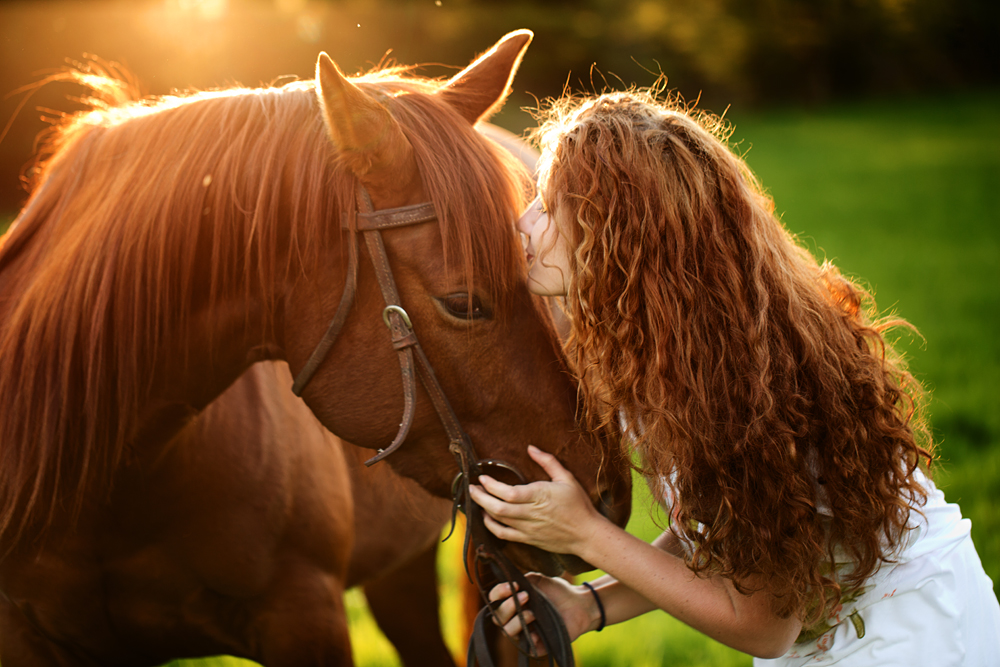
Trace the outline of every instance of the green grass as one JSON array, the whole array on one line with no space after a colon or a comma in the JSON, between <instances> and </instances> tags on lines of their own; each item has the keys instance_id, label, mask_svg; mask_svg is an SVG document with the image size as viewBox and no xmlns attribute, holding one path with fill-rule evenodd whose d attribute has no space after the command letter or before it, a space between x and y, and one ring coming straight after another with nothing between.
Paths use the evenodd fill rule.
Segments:
<instances>
[{"instance_id":1,"label":"green grass","mask_svg":"<svg viewBox=\"0 0 1000 667\"><path fill-rule=\"evenodd\" d=\"M881 309L894 311L914 324L924 337L899 341L915 372L931 392L931 410L941 458L936 478L950 500L958 502L973 524L973 537L989 576L1000 584L1000 514L992 506L1000 491L1000 308L1000 92L861 103L810 112L790 111L748 116L731 113L738 148L773 196L785 224L819 256L829 258L848 274L861 278L874 293ZM677 665L749 666L751 659L713 642L659 612L579 639L576 652L582 667ZM353 592L348 599L356 661L361 667L394 666L399 662L365 610L363 597ZM454 593L458 557L450 546L440 559L445 589L446 636L456 653L460 653ZM647 515L648 501L639 500L630 530L649 539L658 531ZM190 667L234 667L242 661L223 659L178 663Z\"/></svg>"}]
</instances>

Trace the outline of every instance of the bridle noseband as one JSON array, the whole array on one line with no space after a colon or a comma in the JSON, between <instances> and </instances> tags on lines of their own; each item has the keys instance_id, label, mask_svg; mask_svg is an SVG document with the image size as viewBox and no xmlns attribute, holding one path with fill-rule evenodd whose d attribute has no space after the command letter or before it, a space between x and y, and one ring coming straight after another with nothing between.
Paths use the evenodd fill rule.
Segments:
<instances>
[{"instance_id":1,"label":"bridle noseband","mask_svg":"<svg viewBox=\"0 0 1000 667\"><path fill-rule=\"evenodd\" d=\"M462 509L467 518L464 552L468 557L470 544L474 546L475 575L468 573L479 587L487 605L477 617L467 664L490 667L494 664L491 649L496 628L490 621L492 609L487 597L488 588L501 581L515 582L520 590L529 592L529 605L535 614L538 633L548 651L550 664L572 667L574 663L569 637L559 613L502 552L502 542L484 526L481 509L471 499L469 487L479 476L493 470L511 472L522 484L527 480L514 466L500 460L480 459L451 406L416 336L409 316L402 306L381 234L382 230L429 222L438 218L433 202L375 211L366 189L359 183L356 190L357 210L342 217L341 226L350 233L347 274L341 300L326 332L295 379L291 390L299 397L330 352L351 310L356 295L359 248L355 230L363 235L385 304L382 314L400 363L404 397L403 417L393 442L364 463L369 466L381 461L399 448L408 435L415 413L417 372L449 438L449 450L458 462L459 472L453 483L452 532L458 510ZM537 657L525 632L521 632L521 656L527 665L527 656ZM484 580L478 569L481 563L489 564L494 580L493 585ZM514 595L517 613L524 624L523 608Z\"/></svg>"}]
</instances>

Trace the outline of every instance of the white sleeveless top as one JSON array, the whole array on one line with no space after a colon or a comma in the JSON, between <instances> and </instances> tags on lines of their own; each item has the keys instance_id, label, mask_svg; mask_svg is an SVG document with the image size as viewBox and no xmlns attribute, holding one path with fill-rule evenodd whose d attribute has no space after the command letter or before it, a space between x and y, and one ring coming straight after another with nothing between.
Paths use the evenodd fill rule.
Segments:
<instances>
[{"instance_id":1,"label":"white sleeveless top","mask_svg":"<svg viewBox=\"0 0 1000 667\"><path fill-rule=\"evenodd\" d=\"M908 539L896 562L883 564L857 598L843 602L829 622L809 633L811 638L796 643L785 656L774 660L754 659L754 667L797 667L818 665L928 667L964 666L973 667L1000 667L1000 606L971 540L971 521L962 518L958 505L947 503L933 482L917 470L917 478L928 491L927 503L911 515Z\"/></svg>"}]
</instances>

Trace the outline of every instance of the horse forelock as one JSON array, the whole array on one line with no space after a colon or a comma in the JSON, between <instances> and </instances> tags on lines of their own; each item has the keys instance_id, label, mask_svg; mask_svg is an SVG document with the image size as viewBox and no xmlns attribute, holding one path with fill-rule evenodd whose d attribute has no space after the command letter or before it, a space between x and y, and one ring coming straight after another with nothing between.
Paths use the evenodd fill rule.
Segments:
<instances>
[{"instance_id":1,"label":"horse forelock","mask_svg":"<svg viewBox=\"0 0 1000 667\"><path fill-rule=\"evenodd\" d=\"M77 512L93 489L107 489L138 424L138 414L151 392L151 373L170 332L190 332L192 305L208 309L238 289L267 301L280 275L314 263L339 230L340 201L352 201L353 178L339 171L320 116L312 82L299 82L276 88L225 90L122 103L121 85L114 103L101 103L66 120L47 137L33 196L0 251L0 279L21 288L0 301L0 474L0 537L9 549L28 526L44 530L68 506ZM413 147L427 193L437 206L449 258L498 294L506 294L519 278L520 249L511 223L525 199L527 184L511 171L513 160L491 145L432 93L439 83L383 71L356 79L361 86L378 88ZM93 78L86 85L114 87L114 79Z\"/></svg>"},{"instance_id":2,"label":"horse forelock","mask_svg":"<svg viewBox=\"0 0 1000 667\"><path fill-rule=\"evenodd\" d=\"M428 93L428 82L419 83L422 94L416 91L391 95L385 102L413 148L425 190L439 212L446 261L455 264L465 277L470 291L482 286L493 299L502 299L511 294L515 285L524 280L523 255L513 223L525 205L531 189L530 176L522 163L509 153L482 136L440 97ZM399 87L398 82L386 85L390 93Z\"/></svg>"}]
</instances>

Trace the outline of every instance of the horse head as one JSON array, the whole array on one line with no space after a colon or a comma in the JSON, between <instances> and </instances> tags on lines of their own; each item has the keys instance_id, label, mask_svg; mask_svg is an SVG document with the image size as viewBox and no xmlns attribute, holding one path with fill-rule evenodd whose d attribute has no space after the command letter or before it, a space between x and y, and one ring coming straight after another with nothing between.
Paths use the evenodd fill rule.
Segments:
<instances>
[{"instance_id":1,"label":"horse head","mask_svg":"<svg viewBox=\"0 0 1000 667\"><path fill-rule=\"evenodd\" d=\"M527 290L523 255L513 224L530 188L512 158L474 130L473 124L490 116L503 102L532 34L513 32L447 82L345 76L324 53L317 63L316 90L335 160L355 186L340 189L344 223L334 220L329 249L304 265L283 300L283 349L294 373L304 368L349 288L356 293L327 354L301 395L326 427L346 440L371 449L383 449L397 437L399 447L386 459L398 473L416 480L433 493L448 498L459 467L451 436L426 388L418 389L407 429L400 429L406 383L413 383L413 368L401 372L396 349L419 341L448 404L480 458L503 461L528 481L544 478L544 472L526 455L528 443L554 454L574 474L603 513L622 526L630 509L630 469L617 444L579 429L577 391L546 307ZM358 207L380 211L432 202L435 221L382 229L385 260L367 238L361 243ZM584 564L511 544L507 552L521 566L553 574L584 569ZM373 268L386 261L398 290L398 304L389 304ZM353 278L342 259L356 253Z\"/></svg>"}]
</instances>

